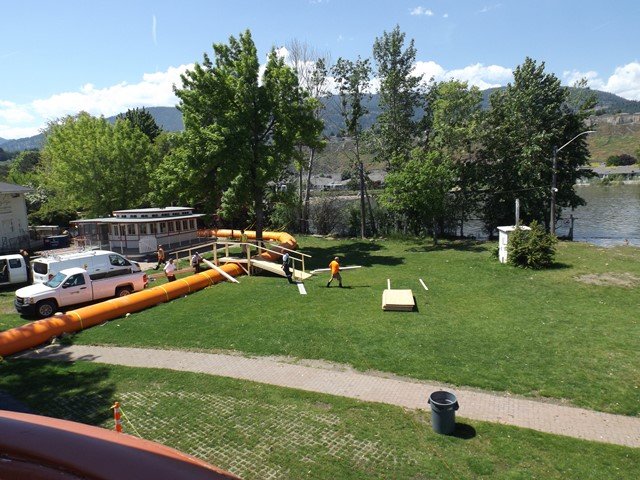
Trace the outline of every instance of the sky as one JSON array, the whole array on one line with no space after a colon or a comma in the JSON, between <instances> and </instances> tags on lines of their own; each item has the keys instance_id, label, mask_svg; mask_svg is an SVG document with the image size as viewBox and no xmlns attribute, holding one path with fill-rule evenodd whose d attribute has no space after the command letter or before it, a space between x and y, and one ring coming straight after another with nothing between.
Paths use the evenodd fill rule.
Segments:
<instances>
[{"instance_id":1,"label":"sky","mask_svg":"<svg viewBox=\"0 0 640 480\"><path fill-rule=\"evenodd\" d=\"M435 80L461 79L482 89L505 85L512 80L512 70L528 57L545 63L547 72L555 74L567 86L584 77L592 88L607 91L628 99L640 100L640 52L637 31L640 18L640 1L632 0L597 1L593 0L168 0L0 0L0 139L20 138L35 135L51 120L83 111L108 117L136 107L177 105L172 86L181 86L180 74L211 53L213 43L227 43L229 38L250 29L262 62L272 47L279 48L296 39L333 59L371 58L373 41L398 25L417 48L415 71Z\"/></svg>"}]
</instances>

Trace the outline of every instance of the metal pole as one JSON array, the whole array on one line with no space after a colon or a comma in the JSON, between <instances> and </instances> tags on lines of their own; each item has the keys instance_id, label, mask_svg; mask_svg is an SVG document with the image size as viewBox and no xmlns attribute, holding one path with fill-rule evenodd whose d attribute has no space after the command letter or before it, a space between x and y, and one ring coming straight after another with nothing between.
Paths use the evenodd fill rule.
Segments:
<instances>
[{"instance_id":1,"label":"metal pole","mask_svg":"<svg viewBox=\"0 0 640 480\"><path fill-rule=\"evenodd\" d=\"M556 211L556 203L557 181L557 153L558 149L554 146L553 153L552 180L551 192L550 215L550 233L555 235Z\"/></svg>"}]
</instances>

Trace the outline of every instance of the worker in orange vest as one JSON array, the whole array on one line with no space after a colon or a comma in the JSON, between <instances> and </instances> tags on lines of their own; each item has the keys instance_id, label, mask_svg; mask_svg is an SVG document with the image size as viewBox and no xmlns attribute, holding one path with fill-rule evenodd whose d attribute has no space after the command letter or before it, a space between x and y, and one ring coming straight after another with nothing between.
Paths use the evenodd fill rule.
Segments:
<instances>
[{"instance_id":1,"label":"worker in orange vest","mask_svg":"<svg viewBox=\"0 0 640 480\"><path fill-rule=\"evenodd\" d=\"M341 288L343 287L342 282L342 278L340 273L340 269L339 258L335 257L333 261L330 262L329 267L331 271L331 277L328 283L327 282L327 287L330 287L331 283L332 283L333 279L337 279L339 282L339 287Z\"/></svg>"}]
</instances>

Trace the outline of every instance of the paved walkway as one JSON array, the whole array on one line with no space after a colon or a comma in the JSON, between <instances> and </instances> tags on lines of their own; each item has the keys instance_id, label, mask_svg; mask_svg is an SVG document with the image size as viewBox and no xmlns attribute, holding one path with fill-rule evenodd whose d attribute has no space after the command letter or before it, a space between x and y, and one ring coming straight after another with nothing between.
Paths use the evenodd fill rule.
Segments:
<instances>
[{"instance_id":1,"label":"paved walkway","mask_svg":"<svg viewBox=\"0 0 640 480\"><path fill-rule=\"evenodd\" d=\"M79 346L49 346L40 350L28 352L20 357L60 360L76 360L135 367L149 367L209 374L352 398L364 401L380 402L408 408L429 410L428 397L431 392L442 389L453 391L457 397L460 405L459 416L468 419L493 422L527 428L559 435L632 447L640 447L640 418L609 414L518 397L401 378L388 378L357 372L294 364L263 357L251 358L240 356L179 351L113 347Z\"/></svg>"}]
</instances>

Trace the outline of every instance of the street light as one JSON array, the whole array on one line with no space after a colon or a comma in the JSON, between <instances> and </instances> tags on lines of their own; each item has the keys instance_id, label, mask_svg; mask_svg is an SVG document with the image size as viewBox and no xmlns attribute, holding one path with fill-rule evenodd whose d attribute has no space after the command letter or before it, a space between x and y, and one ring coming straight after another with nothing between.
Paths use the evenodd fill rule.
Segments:
<instances>
[{"instance_id":1,"label":"street light","mask_svg":"<svg viewBox=\"0 0 640 480\"><path fill-rule=\"evenodd\" d=\"M553 155L552 180L551 192L550 213L550 233L555 234L556 214L556 204L557 182L557 153L567 146L575 140L581 136L592 133L595 133L595 131L588 130L580 133L574 137L562 146L558 148L554 146Z\"/></svg>"}]
</instances>

